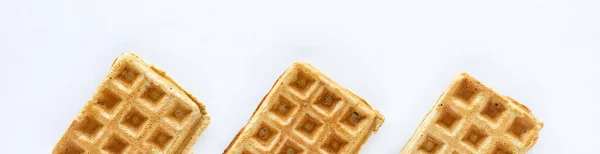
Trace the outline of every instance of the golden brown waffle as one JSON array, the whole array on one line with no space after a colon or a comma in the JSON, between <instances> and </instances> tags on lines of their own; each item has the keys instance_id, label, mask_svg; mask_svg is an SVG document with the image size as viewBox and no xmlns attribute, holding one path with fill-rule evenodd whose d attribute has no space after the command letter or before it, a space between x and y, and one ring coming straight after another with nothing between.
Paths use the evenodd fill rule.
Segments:
<instances>
[{"instance_id":1,"label":"golden brown waffle","mask_svg":"<svg viewBox=\"0 0 600 154\"><path fill-rule=\"evenodd\" d=\"M462 154L483 153L499 153L503 154L508 153L526 153L536 142L538 138L538 133L543 126L543 123L533 116L530 110L523 105L508 97L504 97L493 90L485 86L474 78L465 73L461 73L454 80L449 87L440 97L438 101L421 123L419 127L402 150L402 154L423 153L458 153Z\"/></svg>"},{"instance_id":2,"label":"golden brown waffle","mask_svg":"<svg viewBox=\"0 0 600 154\"><path fill-rule=\"evenodd\" d=\"M224 152L228 154L252 153L256 154L265 153L284 153L288 154L301 153L357 153L369 136L378 130L384 120L383 116L362 99L348 90L340 86L306 62L296 62L279 78L270 91L261 102L248 122L239 132Z\"/></svg>"},{"instance_id":3,"label":"golden brown waffle","mask_svg":"<svg viewBox=\"0 0 600 154\"><path fill-rule=\"evenodd\" d=\"M194 143L210 122L210 119L205 110L205 106L194 97L183 89L161 70L143 61L133 54L125 53L114 61L110 72L100 85L92 98L87 103L71 124L55 147L52 153L185 153L189 152Z\"/></svg>"}]
</instances>

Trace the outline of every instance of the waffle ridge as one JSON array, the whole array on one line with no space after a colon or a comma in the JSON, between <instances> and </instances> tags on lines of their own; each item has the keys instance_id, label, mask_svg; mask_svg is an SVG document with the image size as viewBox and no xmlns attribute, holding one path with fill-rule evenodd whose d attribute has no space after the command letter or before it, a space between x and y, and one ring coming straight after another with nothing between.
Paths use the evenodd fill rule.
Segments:
<instances>
[{"instance_id":1,"label":"waffle ridge","mask_svg":"<svg viewBox=\"0 0 600 154\"><path fill-rule=\"evenodd\" d=\"M309 64L304 62L296 62L280 76L270 91L263 99L246 125L241 129L225 151L226 154L235 153L235 154L281 153L291 154L298 153L357 153L371 134L375 133L384 121L384 117L358 96L334 82Z\"/></svg>"},{"instance_id":2,"label":"waffle ridge","mask_svg":"<svg viewBox=\"0 0 600 154\"><path fill-rule=\"evenodd\" d=\"M482 84L477 80L466 73L460 73L444 93L440 97L435 105L425 117L418 128L401 151L402 154L423 153L459 153L463 154L478 153L525 153L534 145L538 138L538 134L544 124L534 116L528 108L507 96L503 96Z\"/></svg>"},{"instance_id":3,"label":"waffle ridge","mask_svg":"<svg viewBox=\"0 0 600 154\"><path fill-rule=\"evenodd\" d=\"M135 55L131 53L124 53L113 62L110 73L102 82L93 96L85 105L82 111L78 114L54 148L53 153L61 154L82 153L188 153L199 136L205 129L210 122L210 118L205 110L205 106L193 96L183 89L161 70L152 65L146 63Z\"/></svg>"}]
</instances>

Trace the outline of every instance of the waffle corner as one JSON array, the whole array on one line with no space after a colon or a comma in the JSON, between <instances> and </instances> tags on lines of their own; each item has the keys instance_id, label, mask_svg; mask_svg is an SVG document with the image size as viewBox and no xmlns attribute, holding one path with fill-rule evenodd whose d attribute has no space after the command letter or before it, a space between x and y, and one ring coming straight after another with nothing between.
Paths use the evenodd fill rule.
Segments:
<instances>
[{"instance_id":1,"label":"waffle corner","mask_svg":"<svg viewBox=\"0 0 600 154\"><path fill-rule=\"evenodd\" d=\"M171 79L165 72L152 65L146 63L131 53L124 53L112 63L110 72L97 89L93 96L76 117L53 149L53 153L149 153L184 153L189 152L194 143L210 122L210 118L206 112L205 106Z\"/></svg>"},{"instance_id":2,"label":"waffle corner","mask_svg":"<svg viewBox=\"0 0 600 154\"><path fill-rule=\"evenodd\" d=\"M384 117L361 98L339 85L306 62L296 62L280 76L269 92L261 102L246 125L237 134L224 153L245 153L357 153L369 136L377 131L384 121Z\"/></svg>"},{"instance_id":3,"label":"waffle corner","mask_svg":"<svg viewBox=\"0 0 600 154\"><path fill-rule=\"evenodd\" d=\"M543 123L534 116L528 108L508 96L504 96L487 87L471 76L463 72L456 77L434 106L429 112L419 126L400 153L496 153L525 153L534 145L538 138L539 131L543 128Z\"/></svg>"}]
</instances>

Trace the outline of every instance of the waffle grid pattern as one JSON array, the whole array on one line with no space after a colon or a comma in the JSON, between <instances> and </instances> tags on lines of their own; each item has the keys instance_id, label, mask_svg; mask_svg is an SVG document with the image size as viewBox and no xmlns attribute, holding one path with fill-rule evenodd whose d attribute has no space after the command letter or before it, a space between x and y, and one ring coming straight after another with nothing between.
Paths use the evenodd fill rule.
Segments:
<instances>
[{"instance_id":1,"label":"waffle grid pattern","mask_svg":"<svg viewBox=\"0 0 600 154\"><path fill-rule=\"evenodd\" d=\"M112 69L121 70L109 76L110 80L105 80L91 100L86 105L81 113L71 125L55 149L55 153L173 153L185 147L174 147L177 146L186 146L189 141L186 137L191 131L184 129L191 129L200 124L202 114L192 101L184 95L172 92L172 85L159 80L156 73L152 71L139 71L148 68L140 64L120 61L126 64L118 64Z\"/></svg>"},{"instance_id":2,"label":"waffle grid pattern","mask_svg":"<svg viewBox=\"0 0 600 154\"><path fill-rule=\"evenodd\" d=\"M282 76L283 84L275 89L269 100L265 100L266 105L262 104L259 108L258 113L254 115L249 123L255 123L254 128L246 129L245 134L251 138L233 148L234 153L283 153L287 154L304 153L356 153L362 143L372 132L371 128L379 113L362 104L356 103L355 95L349 95L341 89L320 76L311 75L309 68L294 68L288 75Z\"/></svg>"},{"instance_id":3,"label":"waffle grid pattern","mask_svg":"<svg viewBox=\"0 0 600 154\"><path fill-rule=\"evenodd\" d=\"M428 123L424 125L420 134L418 141L412 143L418 145L407 145L407 147L416 148L407 150L419 153L458 153L462 154L475 153L524 153L528 149L524 149L537 140L537 132L541 126L536 125L538 121L528 114L526 108L524 109L511 99L500 95L488 88L483 86L476 80L464 76L454 87L454 89L449 91L440 98L440 102L433 110L428 117L431 117Z\"/></svg>"}]
</instances>

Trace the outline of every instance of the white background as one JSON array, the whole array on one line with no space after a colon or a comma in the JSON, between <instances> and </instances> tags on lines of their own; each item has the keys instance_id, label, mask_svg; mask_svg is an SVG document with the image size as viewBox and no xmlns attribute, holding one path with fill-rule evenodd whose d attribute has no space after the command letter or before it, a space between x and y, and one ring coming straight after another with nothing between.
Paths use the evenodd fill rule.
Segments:
<instances>
[{"instance_id":1,"label":"white background","mask_svg":"<svg viewBox=\"0 0 600 154\"><path fill-rule=\"evenodd\" d=\"M529 153L596 153L600 134L599 116L600 72L600 2L576 0L470 0L466 1L428 0L221 0L160 1L148 0L88 1L78 0L2 0L0 4L0 122L0 153L49 153L74 118L108 72L112 61L123 52L132 52L163 69L179 83L206 104L212 122L192 149L197 153L221 153L244 124L280 74L296 60L308 61L339 83L355 92L386 116L385 122L378 133L372 136L362 148L361 153L398 153L439 96L457 73L465 71L501 93L512 97L529 107L545 124L539 140Z\"/></svg>"}]
</instances>

